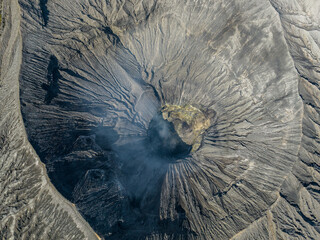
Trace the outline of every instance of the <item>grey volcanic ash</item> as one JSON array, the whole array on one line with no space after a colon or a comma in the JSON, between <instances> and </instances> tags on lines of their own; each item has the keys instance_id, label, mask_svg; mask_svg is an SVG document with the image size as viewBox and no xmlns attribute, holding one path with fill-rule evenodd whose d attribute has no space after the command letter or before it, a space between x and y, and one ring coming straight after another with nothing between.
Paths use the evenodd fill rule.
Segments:
<instances>
[{"instance_id":1,"label":"grey volcanic ash","mask_svg":"<svg viewBox=\"0 0 320 240\"><path fill-rule=\"evenodd\" d=\"M299 52L302 43L292 36L303 39L304 30L295 30L298 20L288 14L296 5L280 1L237 0L229 1L127 1L65 0L45 1L21 0L22 63L19 77L21 110L28 139L46 167L48 175L55 188L68 200L74 204L83 217L100 237L108 239L316 239L320 236L318 207L319 203L319 163L313 158L318 153L307 147L307 141L318 142L310 139L318 128L318 74L312 75L307 69L319 59L302 64L300 59L305 52ZM314 41L310 51L315 51L318 42ZM320 34L312 32L311 36L315 39ZM292 224L284 223L290 219L296 219ZM306 114L311 113L313 124Z\"/></svg>"}]
</instances>

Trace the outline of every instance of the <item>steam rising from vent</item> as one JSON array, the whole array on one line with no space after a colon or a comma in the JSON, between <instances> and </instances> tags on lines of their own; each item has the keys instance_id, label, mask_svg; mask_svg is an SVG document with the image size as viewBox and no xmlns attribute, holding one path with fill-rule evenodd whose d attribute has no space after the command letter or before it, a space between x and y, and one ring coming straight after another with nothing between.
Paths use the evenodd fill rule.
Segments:
<instances>
[{"instance_id":1,"label":"steam rising from vent","mask_svg":"<svg viewBox=\"0 0 320 240\"><path fill-rule=\"evenodd\" d=\"M174 127L173 123L163 119L161 114L157 114L151 121L149 125L148 134L148 142L150 146L152 152L160 156L172 158L181 157L188 155L191 150L192 146L187 144L181 140Z\"/></svg>"}]
</instances>

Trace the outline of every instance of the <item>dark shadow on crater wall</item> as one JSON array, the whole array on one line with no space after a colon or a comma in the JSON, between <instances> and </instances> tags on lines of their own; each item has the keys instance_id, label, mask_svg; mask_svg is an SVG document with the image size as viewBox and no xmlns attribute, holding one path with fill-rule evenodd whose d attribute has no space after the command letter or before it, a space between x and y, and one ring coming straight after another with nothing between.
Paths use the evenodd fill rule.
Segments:
<instances>
[{"instance_id":1,"label":"dark shadow on crater wall","mask_svg":"<svg viewBox=\"0 0 320 240\"><path fill-rule=\"evenodd\" d=\"M97 127L86 133L82 132L77 134L75 130L75 134L68 144L65 151L53 159L49 159L49 162L47 162L48 174L52 182L62 195L71 201L73 201L72 197L72 193L77 183L82 179L88 170L95 169L102 169L108 171L113 163L113 158L115 157L111 150L111 146L117 139L116 133L111 128L103 127Z\"/></svg>"},{"instance_id":2,"label":"dark shadow on crater wall","mask_svg":"<svg viewBox=\"0 0 320 240\"><path fill-rule=\"evenodd\" d=\"M42 13L43 23L44 21L44 26L47 26L47 24L49 20L49 11L47 7L47 4L48 0L40 0L39 5Z\"/></svg>"},{"instance_id":3,"label":"dark shadow on crater wall","mask_svg":"<svg viewBox=\"0 0 320 240\"><path fill-rule=\"evenodd\" d=\"M60 92L59 89L59 84L58 82L62 77L59 71L59 64L57 58L53 55L51 55L47 71L48 71L47 76L47 80L48 80L47 84L44 83L41 85L43 89L47 91L47 93L45 97L45 102L46 104L50 104L53 99L53 98L57 97L58 93Z\"/></svg>"}]
</instances>

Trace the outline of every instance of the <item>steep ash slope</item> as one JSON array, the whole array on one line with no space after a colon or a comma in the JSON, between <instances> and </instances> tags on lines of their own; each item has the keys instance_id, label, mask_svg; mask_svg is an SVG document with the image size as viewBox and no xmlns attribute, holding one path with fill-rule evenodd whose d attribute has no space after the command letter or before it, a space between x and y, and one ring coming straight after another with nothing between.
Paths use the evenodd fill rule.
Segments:
<instances>
[{"instance_id":1,"label":"steep ash slope","mask_svg":"<svg viewBox=\"0 0 320 240\"><path fill-rule=\"evenodd\" d=\"M0 239L6 240L17 239L38 239L72 239L76 240L83 239L97 239L96 235L86 222L82 218L75 208L62 197L53 187L47 177L44 166L28 141L20 111L19 90L19 74L22 57L22 40L20 32L20 9L17 1L13 0L4 0L3 16L5 17L5 26L0 37L0 64L1 68L0 87Z\"/></svg>"},{"instance_id":2,"label":"steep ash slope","mask_svg":"<svg viewBox=\"0 0 320 240\"><path fill-rule=\"evenodd\" d=\"M224 1L140 1L57 0L51 1L19 0L22 14L21 29L23 40L20 80L20 95L21 109L29 140L44 163L52 183L63 196L75 204L81 214L102 238L111 239L319 239L319 154L317 145L319 141L318 68L318 7L311 8L313 2L244 0ZM4 233L14 232L11 221L2 227ZM80 221L70 210L64 210L72 219L69 224ZM91 230L80 227L84 234L90 234ZM93 237L80 235L74 239ZM42 209L50 209L48 202ZM45 176L42 170L36 176ZM58 218L56 224L64 224ZM47 188L44 183L39 189Z\"/></svg>"}]
</instances>

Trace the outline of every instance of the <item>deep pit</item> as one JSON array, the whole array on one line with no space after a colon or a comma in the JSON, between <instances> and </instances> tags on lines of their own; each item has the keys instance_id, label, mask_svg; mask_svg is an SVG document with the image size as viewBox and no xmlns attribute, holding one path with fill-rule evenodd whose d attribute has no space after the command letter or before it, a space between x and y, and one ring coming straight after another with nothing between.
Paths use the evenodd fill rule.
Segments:
<instances>
[{"instance_id":1,"label":"deep pit","mask_svg":"<svg viewBox=\"0 0 320 240\"><path fill-rule=\"evenodd\" d=\"M151 152L161 157L174 158L180 158L185 156L189 154L193 146L187 144L181 140L174 127L173 123L163 119L162 115L159 113L152 119L149 125L148 134L148 141L150 148Z\"/></svg>"},{"instance_id":2,"label":"deep pit","mask_svg":"<svg viewBox=\"0 0 320 240\"><path fill-rule=\"evenodd\" d=\"M170 157L183 157L187 155L191 152L194 152L198 150L201 144L204 132L210 127L213 122L215 115L214 111L203 111L191 105L181 105L183 106L165 104L157 115L150 121L148 132L148 142L149 142L151 151L161 156Z\"/></svg>"}]
</instances>

